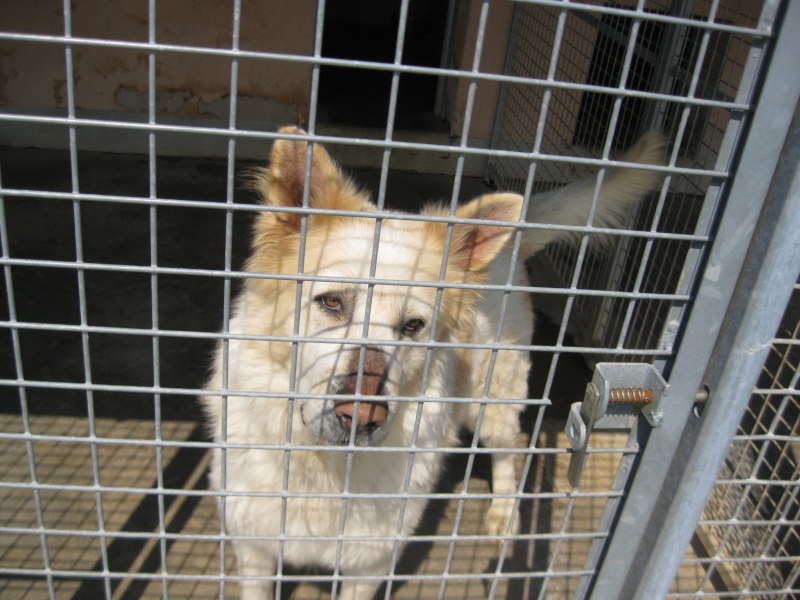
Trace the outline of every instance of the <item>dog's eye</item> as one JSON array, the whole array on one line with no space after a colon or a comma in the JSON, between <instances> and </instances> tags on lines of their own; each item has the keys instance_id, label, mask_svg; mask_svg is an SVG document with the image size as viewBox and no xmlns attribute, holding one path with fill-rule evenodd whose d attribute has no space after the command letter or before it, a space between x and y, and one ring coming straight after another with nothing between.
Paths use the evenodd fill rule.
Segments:
<instances>
[{"instance_id":1,"label":"dog's eye","mask_svg":"<svg viewBox=\"0 0 800 600\"><path fill-rule=\"evenodd\" d=\"M417 332L424 327L425 322L418 318L414 318L416 319L411 319L405 322L403 326L403 334L412 334Z\"/></svg>"},{"instance_id":2,"label":"dog's eye","mask_svg":"<svg viewBox=\"0 0 800 600\"><path fill-rule=\"evenodd\" d=\"M328 310L333 311L340 311L342 308L342 303L341 299L337 296L333 294L325 294L315 298L322 306Z\"/></svg>"}]
</instances>

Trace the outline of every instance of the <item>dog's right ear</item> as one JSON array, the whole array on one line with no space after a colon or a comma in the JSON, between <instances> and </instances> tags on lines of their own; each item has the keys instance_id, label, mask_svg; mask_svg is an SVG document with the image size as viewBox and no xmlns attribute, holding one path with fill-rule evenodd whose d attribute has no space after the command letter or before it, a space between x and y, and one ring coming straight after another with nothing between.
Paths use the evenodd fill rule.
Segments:
<instances>
[{"instance_id":1,"label":"dog's right ear","mask_svg":"<svg viewBox=\"0 0 800 600\"><path fill-rule=\"evenodd\" d=\"M308 159L308 142L300 139L282 138L275 141L271 154L269 168L256 173L254 187L260 194L262 203L273 206L282 206L300 209L303 205ZM339 168L321 144L314 144L312 148L311 163L311 174L308 207L315 208L362 211L372 207L367 198L355 188L348 178L344 176ZM299 232L302 214L295 212L291 213L264 213L274 215L277 221L289 228ZM279 134L305 136L307 132L295 127L285 127L279 130ZM311 214L309 221L319 218Z\"/></svg>"},{"instance_id":2,"label":"dog's right ear","mask_svg":"<svg viewBox=\"0 0 800 600\"><path fill-rule=\"evenodd\" d=\"M485 270L489 265L506 246L515 231L513 227L489 224L456 224L453 229L450 263L462 271L468 273L478 273ZM519 220L523 200L520 195L511 193L491 193L474 199L458 209L455 214L458 218L508 222L512 224Z\"/></svg>"}]
</instances>

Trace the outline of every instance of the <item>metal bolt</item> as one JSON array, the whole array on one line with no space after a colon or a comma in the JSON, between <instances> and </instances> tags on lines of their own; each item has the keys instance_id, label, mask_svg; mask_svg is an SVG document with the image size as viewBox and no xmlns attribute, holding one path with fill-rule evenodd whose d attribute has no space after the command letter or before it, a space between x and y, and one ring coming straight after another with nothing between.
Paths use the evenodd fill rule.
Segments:
<instances>
[{"instance_id":1,"label":"metal bolt","mask_svg":"<svg viewBox=\"0 0 800 600\"><path fill-rule=\"evenodd\" d=\"M655 398L653 389L649 388L610 388L608 399L610 403L645 405L654 402Z\"/></svg>"}]
</instances>

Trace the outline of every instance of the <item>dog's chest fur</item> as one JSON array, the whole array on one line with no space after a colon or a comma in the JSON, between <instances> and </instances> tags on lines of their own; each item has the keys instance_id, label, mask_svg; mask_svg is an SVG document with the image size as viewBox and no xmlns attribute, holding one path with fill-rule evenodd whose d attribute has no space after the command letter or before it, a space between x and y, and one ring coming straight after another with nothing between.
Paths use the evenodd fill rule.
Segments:
<instances>
[{"instance_id":1,"label":"dog's chest fur","mask_svg":"<svg viewBox=\"0 0 800 600\"><path fill-rule=\"evenodd\" d=\"M380 447L363 449L348 453L345 447L318 448L320 441L311 436L302 421L298 402L290 403L285 399L230 396L227 401L227 441L232 444L254 445L248 449L229 448L225 450L225 482L221 481L222 451L215 451L212 487L256 494L231 496L225 499L227 530L274 540L261 543L274 546L280 533L291 539L282 547L285 559L288 563L326 565L335 564L338 545L335 538L341 534L355 539L342 545L341 562L343 568L363 567L391 550L393 536L397 534L400 511L405 512L400 535L410 535L419 522L427 501L424 497L401 500L401 494L429 494L439 475L444 456L441 451L416 453L410 462L408 450L414 441L419 449L448 447L454 442L453 405L440 402L399 402L392 428ZM234 340L230 344L229 388L246 390L287 390L288 378L282 366L260 361L250 350L252 343ZM454 373L454 356L438 355L432 366L435 380L451 379ZM237 316L231 320L231 333L240 333L244 322ZM340 530L345 492L350 494L346 501L344 531ZM414 431L418 408L423 412L416 437ZM291 432L286 431L292 406ZM384 448L399 448L394 453ZM363 538L384 538L376 541Z\"/></svg>"},{"instance_id":2,"label":"dog's chest fur","mask_svg":"<svg viewBox=\"0 0 800 600\"><path fill-rule=\"evenodd\" d=\"M406 399L391 401L392 422L380 443L366 448L325 447L302 408L314 405L314 400L230 395L226 401L224 434L221 402L210 397L205 403L215 425L215 437L235 446L215 453L212 487L238 492L225 500L227 530L270 539L285 534L284 555L289 563L335 565L337 536L386 538L366 545L375 556L386 556L395 536L412 534L441 472L446 448L453 446L466 409L443 399L473 395L474 382L490 352L460 349L389 346L389 383L395 386L389 391ZM335 338L357 338L362 334L363 320L356 315L366 309L365 286L350 286L341 301L359 306L328 323L316 324L320 311L312 299L341 289L336 282L304 283L299 313L296 308L294 282L249 280L234 307L229 329L233 335L291 336L297 314L301 315L300 334L329 339L330 344L304 343L297 356L296 382L293 386L290 342L233 339L228 343L227 382L222 381L224 353L219 350L210 388L265 392L274 396L291 391L324 395L327 388L318 384L347 361L335 358L344 350ZM437 280L443 255L426 242L424 224L400 221L384 223L374 265L372 256L374 221L356 218L308 237L305 264L311 266L310 275L336 279L365 278L373 271L377 280L408 280L408 285L376 285L371 296L370 338L387 339L399 336L391 320L400 322L419 308L434 311L436 288L414 286L417 282ZM502 291L487 291L475 306L472 293L453 288L442 295L437 340L482 344L495 338L503 297ZM372 557L357 540L342 547L342 566L368 564ZM505 284L511 261L500 260L490 268L489 283ZM530 316L527 295L516 293L510 302L524 304L523 315ZM419 396L424 379L426 402L409 400ZM510 331L519 326L512 316L505 324ZM222 481L223 453L226 462Z\"/></svg>"}]
</instances>

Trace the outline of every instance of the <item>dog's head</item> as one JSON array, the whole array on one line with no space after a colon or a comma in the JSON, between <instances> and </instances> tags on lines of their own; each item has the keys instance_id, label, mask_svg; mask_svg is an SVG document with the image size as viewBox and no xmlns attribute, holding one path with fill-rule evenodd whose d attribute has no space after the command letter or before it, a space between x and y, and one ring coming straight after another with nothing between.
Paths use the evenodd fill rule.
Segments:
<instances>
[{"instance_id":1,"label":"dog's head","mask_svg":"<svg viewBox=\"0 0 800 600\"><path fill-rule=\"evenodd\" d=\"M250 323L257 323L258 333L270 335L299 335L295 353L291 343L269 343L263 358L290 368L295 358L294 379L297 393L319 397L297 399L303 424L316 440L332 444L375 444L390 435L392 423L408 404L390 397L451 394L452 368L448 367L448 349L425 347L430 340L446 341L472 321L477 292L469 286L482 281L489 264L504 248L515 229L497 222L517 222L522 198L512 194L492 194L473 200L458 210L454 227L437 221L358 215L376 211L368 196L350 183L319 143L311 148L311 173L306 205L315 212L303 211L308 145L302 140L282 139L275 142L269 167L256 175L255 183L264 204L292 210L263 212L258 216L248 270L254 273L269 273L310 277L303 281L256 278L248 280L245 296ZM422 215L447 217L448 211L435 207L424 210ZM466 286L437 289L435 283L442 280ZM280 133L303 135L301 130L285 127ZM488 220L496 223L483 224L460 220Z\"/></svg>"}]
</instances>

